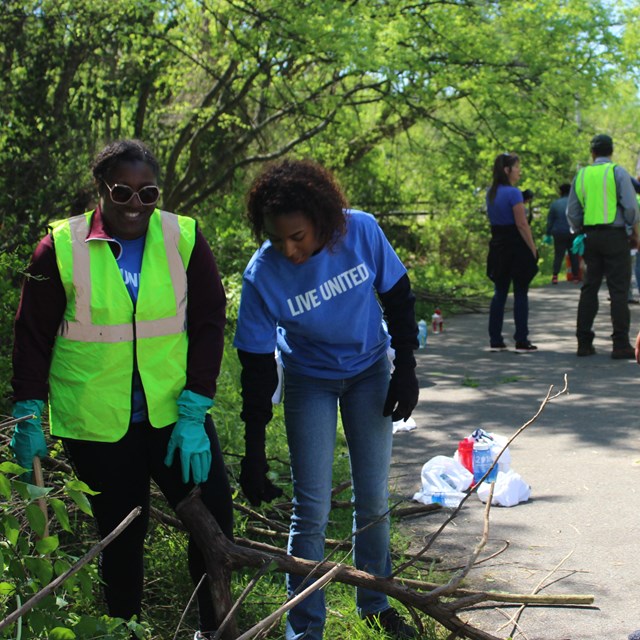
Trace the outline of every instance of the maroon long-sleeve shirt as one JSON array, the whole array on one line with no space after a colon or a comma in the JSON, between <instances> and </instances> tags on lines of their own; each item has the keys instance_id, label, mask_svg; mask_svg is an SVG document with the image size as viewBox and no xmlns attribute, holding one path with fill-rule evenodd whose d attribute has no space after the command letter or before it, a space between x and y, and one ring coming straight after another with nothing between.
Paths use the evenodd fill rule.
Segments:
<instances>
[{"instance_id":1,"label":"maroon long-sleeve shirt","mask_svg":"<svg viewBox=\"0 0 640 640\"><path fill-rule=\"evenodd\" d=\"M23 287L14 327L13 372L12 382L14 401L33 399L46 400L48 395L48 380L54 342L67 302L57 265L53 240L50 234L41 240L34 252ZM213 398L223 352L226 298L213 253L201 232L197 229L195 245L187 269L187 322L188 348L186 389ZM117 257L120 246L107 232L99 207L94 213L87 239L111 240L110 245Z\"/></svg>"}]
</instances>

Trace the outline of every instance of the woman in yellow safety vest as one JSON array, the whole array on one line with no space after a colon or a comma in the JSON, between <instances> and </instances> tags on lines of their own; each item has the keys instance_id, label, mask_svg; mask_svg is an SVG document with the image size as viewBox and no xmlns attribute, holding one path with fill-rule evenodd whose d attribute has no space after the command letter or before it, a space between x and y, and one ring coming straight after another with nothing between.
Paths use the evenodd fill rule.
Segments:
<instances>
[{"instance_id":1,"label":"woman in yellow safety vest","mask_svg":"<svg viewBox=\"0 0 640 640\"><path fill-rule=\"evenodd\" d=\"M51 231L36 247L29 270L30 277L25 280L16 319L13 367L14 417L35 416L17 424L11 445L19 464L31 473L34 456L47 456L47 443L41 425L44 404L48 399L50 435L60 439L78 477L98 493L90 498L100 535L105 537L139 504L143 513L103 550L100 565L109 615L126 619L140 615L143 584L143 545L148 524L150 479L154 480L174 508L197 483L201 486L203 500L229 538L233 530L231 494L215 429L208 411L212 405L223 349L226 299L211 249L193 219L159 210L159 164L145 144L137 140L120 140L107 145L95 158L92 169L100 201L93 211L51 224ZM206 583L198 589L200 629L195 636L204 638L217 624ZM205 572L204 559L191 539L188 552L189 570L196 585Z\"/></svg>"}]
</instances>

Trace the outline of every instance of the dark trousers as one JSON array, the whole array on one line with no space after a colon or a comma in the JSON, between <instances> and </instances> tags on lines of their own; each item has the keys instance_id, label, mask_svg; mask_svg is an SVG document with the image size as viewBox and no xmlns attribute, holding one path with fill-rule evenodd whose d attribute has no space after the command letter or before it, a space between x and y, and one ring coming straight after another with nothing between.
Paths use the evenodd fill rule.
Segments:
<instances>
[{"instance_id":1,"label":"dark trousers","mask_svg":"<svg viewBox=\"0 0 640 640\"><path fill-rule=\"evenodd\" d=\"M100 494L89 497L101 537L106 537L137 506L142 506L142 512L126 529L103 550L100 559L100 568L109 615L126 619L134 615L140 616L143 585L143 550L149 519L150 479L154 480L173 509L195 485L182 482L179 450L175 455L172 467L166 467L164 461L173 426L155 429L147 422L131 424L125 436L117 442L109 443L63 439L64 447L78 477ZM202 500L217 521L226 536L233 539L233 519L231 494L218 439L212 419L208 414L204 424L211 444L212 464L208 480L201 485ZM198 599L201 630L212 630L215 625L215 617L206 579L198 590ZM188 547L188 567L193 580L196 585L206 571L202 555L190 536Z\"/></svg>"},{"instance_id":2,"label":"dark trousers","mask_svg":"<svg viewBox=\"0 0 640 640\"><path fill-rule=\"evenodd\" d=\"M584 259L586 266L586 274L582 288L578 307L576 336L580 345L590 345L594 338L593 324L598 311L598 293L604 276L606 278L610 299L610 310L613 329L612 337L614 349L629 347L630 314L627 302L631 275L630 254L628 238L624 228L602 227L586 228Z\"/></svg>"},{"instance_id":3,"label":"dark trousers","mask_svg":"<svg viewBox=\"0 0 640 640\"><path fill-rule=\"evenodd\" d=\"M574 278L578 278L579 274L579 256L571 252L570 249L575 236L571 234L560 234L553 236L554 246L553 275L558 275L561 269L565 254L568 252L571 263L571 273Z\"/></svg>"},{"instance_id":4,"label":"dark trousers","mask_svg":"<svg viewBox=\"0 0 640 640\"><path fill-rule=\"evenodd\" d=\"M528 285L508 277L504 277L494 280L494 295L491 301L489 317L489 327L490 345L499 346L503 341L502 329L503 331L504 312L507 298L511 283L513 282L514 305L513 312L515 331L513 337L516 342L527 342L529 333L528 324Z\"/></svg>"}]
</instances>

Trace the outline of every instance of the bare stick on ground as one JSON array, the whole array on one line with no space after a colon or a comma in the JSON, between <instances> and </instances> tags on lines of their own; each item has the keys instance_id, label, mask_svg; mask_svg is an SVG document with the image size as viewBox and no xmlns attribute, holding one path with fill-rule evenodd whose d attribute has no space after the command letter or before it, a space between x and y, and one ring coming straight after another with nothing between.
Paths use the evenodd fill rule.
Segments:
<instances>
[{"instance_id":1,"label":"bare stick on ground","mask_svg":"<svg viewBox=\"0 0 640 640\"><path fill-rule=\"evenodd\" d=\"M64 573L50 583L21 606L0 622L0 630L16 621L23 615L29 611L34 607L43 599L51 593L66 580L77 572L85 565L95 558L102 550L128 527L131 523L141 512L141 507L136 507L129 514L113 531L97 544L84 556Z\"/></svg>"}]
</instances>

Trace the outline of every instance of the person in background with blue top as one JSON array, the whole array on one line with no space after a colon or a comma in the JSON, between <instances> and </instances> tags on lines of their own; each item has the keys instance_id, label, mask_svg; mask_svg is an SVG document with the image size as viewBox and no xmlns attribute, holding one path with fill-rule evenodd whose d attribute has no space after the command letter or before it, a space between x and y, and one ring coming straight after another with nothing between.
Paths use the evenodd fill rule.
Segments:
<instances>
[{"instance_id":1,"label":"person in background with blue top","mask_svg":"<svg viewBox=\"0 0 640 640\"><path fill-rule=\"evenodd\" d=\"M560 197L553 201L550 206L547 218L546 237L553 237L554 251L554 256L552 272L552 285L558 285L558 277L565 255L568 252L571 263L572 282L577 283L580 281L580 257L570 250L575 236L572 233L566 215L566 211L569 193L572 186L568 183L564 183L559 186Z\"/></svg>"},{"instance_id":2,"label":"person in background with blue top","mask_svg":"<svg viewBox=\"0 0 640 640\"><path fill-rule=\"evenodd\" d=\"M377 576L391 575L388 504L388 478L392 446L392 420L408 419L417 403L419 388L415 373L414 350L418 347L413 295L407 272L372 215L347 208L346 200L332 174L312 161L286 160L268 167L254 182L248 196L248 219L257 240L265 240L245 269L235 341L242 367L242 419L245 424L245 455L241 464L240 486L253 505L269 501L282 493L266 476L265 429L272 416L271 398L277 383L274 350L278 342L284 366L284 409L293 487L293 502L288 549L290 555L319 562L324 556L325 532L331 507L332 471L339 406L350 458L354 510L354 566ZM416 631L403 621L384 594L357 587L356 602L359 613L371 626L380 626L395 638L416 638ZM286 623L286 639L321 640L326 616L323 590L316 591L290 611ZM290 595L300 587L303 578L289 574L286 581ZM394 370L390 377L387 354L389 342L395 351ZM383 328L383 309L389 333Z\"/></svg>"},{"instance_id":3,"label":"person in background with blue top","mask_svg":"<svg viewBox=\"0 0 640 640\"><path fill-rule=\"evenodd\" d=\"M34 416L17 424L11 446L20 465L31 472L33 456L47 456L47 446L40 420L48 397L50 434L60 439L78 478L100 493L89 497L101 537L107 536L138 505L143 512L101 552L100 568L109 615L127 620L141 614L144 542L149 518L150 480L154 480L173 508L198 484L203 501L229 539L233 536L231 493L213 421L207 411L212 406L224 345L225 295L212 251L193 219L162 211L156 205L160 197L158 162L145 144L137 140L118 140L106 146L97 156L92 168L99 199L96 209L57 223L36 248L25 281L16 318L13 363L14 417ZM200 629L194 637L207 639L218 624L206 581L198 589ZM196 585L206 572L204 558L191 538L188 549L189 570Z\"/></svg>"},{"instance_id":4,"label":"person in background with blue top","mask_svg":"<svg viewBox=\"0 0 640 640\"><path fill-rule=\"evenodd\" d=\"M493 179L486 198L487 211L491 227L491 236L487 261L487 275L494 284L494 294L490 306L489 327L490 351L502 351L507 349L502 333L506 300L512 282L514 296L515 350L520 353L532 352L538 348L528 340L528 286L538 270L537 265L538 254L529 225L521 191L516 187L521 175L520 161L516 154L502 153L496 158L493 168Z\"/></svg>"}]
</instances>

